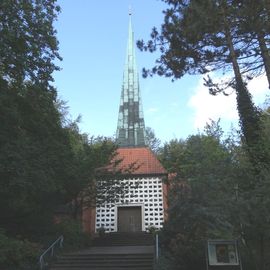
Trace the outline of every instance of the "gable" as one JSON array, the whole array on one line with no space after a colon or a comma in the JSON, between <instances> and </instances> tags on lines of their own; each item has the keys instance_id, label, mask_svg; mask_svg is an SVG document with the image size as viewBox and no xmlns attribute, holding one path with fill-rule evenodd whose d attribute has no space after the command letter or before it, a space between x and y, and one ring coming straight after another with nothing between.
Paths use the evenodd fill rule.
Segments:
<instances>
[{"instance_id":1,"label":"gable","mask_svg":"<svg viewBox=\"0 0 270 270\"><path fill-rule=\"evenodd\" d=\"M119 165L119 169L125 169L132 165L133 164L135 164L130 174L133 175L166 175L168 171L166 171L152 151L149 148L145 147L137 147L135 148L120 148L117 150L117 154L115 158L115 159L119 160L120 158L121 162Z\"/></svg>"}]
</instances>

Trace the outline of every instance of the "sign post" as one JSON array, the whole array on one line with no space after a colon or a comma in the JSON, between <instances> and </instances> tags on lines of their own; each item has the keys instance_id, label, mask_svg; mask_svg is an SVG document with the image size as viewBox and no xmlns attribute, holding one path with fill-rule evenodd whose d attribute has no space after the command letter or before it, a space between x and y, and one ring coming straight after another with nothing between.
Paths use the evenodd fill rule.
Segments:
<instances>
[{"instance_id":1,"label":"sign post","mask_svg":"<svg viewBox=\"0 0 270 270\"><path fill-rule=\"evenodd\" d=\"M207 245L206 251L207 269L210 270L242 270L241 262L238 250L237 241L235 240L208 240Z\"/></svg>"}]
</instances>

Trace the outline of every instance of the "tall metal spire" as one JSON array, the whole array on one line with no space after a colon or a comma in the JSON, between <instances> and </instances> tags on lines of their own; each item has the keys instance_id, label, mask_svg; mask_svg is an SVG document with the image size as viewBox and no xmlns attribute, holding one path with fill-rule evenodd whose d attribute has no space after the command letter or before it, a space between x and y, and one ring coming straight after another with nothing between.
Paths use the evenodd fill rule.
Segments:
<instances>
[{"instance_id":1,"label":"tall metal spire","mask_svg":"<svg viewBox=\"0 0 270 270\"><path fill-rule=\"evenodd\" d=\"M116 136L118 144L122 147L128 147L145 146L145 128L142 105L140 96L139 79L136 65L135 56L134 40L131 19L131 11L129 11L129 29L127 50L127 54L123 78L122 90L121 95Z\"/></svg>"}]
</instances>

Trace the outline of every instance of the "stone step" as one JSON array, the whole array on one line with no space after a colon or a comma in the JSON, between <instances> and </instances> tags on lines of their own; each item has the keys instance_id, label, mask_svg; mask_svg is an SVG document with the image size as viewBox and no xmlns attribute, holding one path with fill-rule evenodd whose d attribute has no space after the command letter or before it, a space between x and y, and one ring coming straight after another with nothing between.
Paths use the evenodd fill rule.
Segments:
<instances>
[{"instance_id":1,"label":"stone step","mask_svg":"<svg viewBox=\"0 0 270 270\"><path fill-rule=\"evenodd\" d=\"M63 261L59 262L57 262L57 265L80 265L78 264L83 265L106 265L111 264L109 265L118 264L130 264L134 265L149 264L149 262L152 263L152 260L140 260L136 261L132 260L105 260L100 261L96 260L86 261L72 261L68 260L64 262Z\"/></svg>"},{"instance_id":2,"label":"stone step","mask_svg":"<svg viewBox=\"0 0 270 270\"><path fill-rule=\"evenodd\" d=\"M95 259L100 260L105 258L106 259L110 259L115 260L120 258L121 259L135 259L133 260L140 259L147 259L152 258L153 255L151 254L143 254L137 253L135 254L77 254L63 255L58 257L58 260L63 260L61 261L68 260L91 260Z\"/></svg>"},{"instance_id":3,"label":"stone step","mask_svg":"<svg viewBox=\"0 0 270 270\"><path fill-rule=\"evenodd\" d=\"M94 240L93 245L96 246L126 246L124 245L133 246L141 245L140 246L152 245L154 244L154 240L152 235L148 233L142 232L138 232L140 233L112 233L106 234L102 237L96 237Z\"/></svg>"},{"instance_id":4,"label":"stone step","mask_svg":"<svg viewBox=\"0 0 270 270\"><path fill-rule=\"evenodd\" d=\"M117 267L109 267L111 268L103 267L93 267L89 268L88 266L86 267L53 267L49 269L52 270L125 270L123 269L128 270L153 270L153 268L152 266L148 267L131 267L127 268L125 267L121 268Z\"/></svg>"},{"instance_id":5,"label":"stone step","mask_svg":"<svg viewBox=\"0 0 270 270\"><path fill-rule=\"evenodd\" d=\"M154 255L153 236L144 232L139 233L112 233L104 235L104 237L99 237L94 240L94 245L87 249L59 256L56 263L49 270L153 270Z\"/></svg>"},{"instance_id":6,"label":"stone step","mask_svg":"<svg viewBox=\"0 0 270 270\"><path fill-rule=\"evenodd\" d=\"M150 266L152 265L152 261L143 261L139 262L129 261L117 261L111 262L113 261L109 261L105 262L70 262L60 263L58 262L54 267L97 267L135 267L133 266L140 267L138 266L143 267Z\"/></svg>"},{"instance_id":7,"label":"stone step","mask_svg":"<svg viewBox=\"0 0 270 270\"><path fill-rule=\"evenodd\" d=\"M78 270L91 269L102 270L104 269L109 270L120 269L143 270L153 270L153 254L143 254L145 253L139 254L140 253L132 254L81 254L69 254L58 257L57 262L52 266L51 270Z\"/></svg>"}]
</instances>

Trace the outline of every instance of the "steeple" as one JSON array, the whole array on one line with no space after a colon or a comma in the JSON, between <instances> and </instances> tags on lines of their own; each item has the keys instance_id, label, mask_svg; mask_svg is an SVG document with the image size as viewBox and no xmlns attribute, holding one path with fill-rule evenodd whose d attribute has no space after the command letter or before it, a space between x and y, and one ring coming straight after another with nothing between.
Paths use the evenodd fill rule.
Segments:
<instances>
[{"instance_id":1,"label":"steeple","mask_svg":"<svg viewBox=\"0 0 270 270\"><path fill-rule=\"evenodd\" d=\"M145 128L142 105L141 101L139 83L139 79L136 65L135 56L134 40L131 19L131 13L129 10L129 27L128 40L126 61L124 70L123 79L119 111L117 128L117 132L116 136L118 144L122 147L130 147L145 146Z\"/></svg>"}]
</instances>

